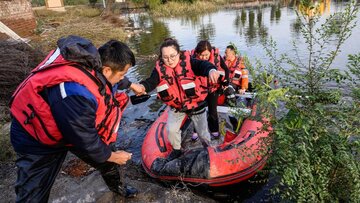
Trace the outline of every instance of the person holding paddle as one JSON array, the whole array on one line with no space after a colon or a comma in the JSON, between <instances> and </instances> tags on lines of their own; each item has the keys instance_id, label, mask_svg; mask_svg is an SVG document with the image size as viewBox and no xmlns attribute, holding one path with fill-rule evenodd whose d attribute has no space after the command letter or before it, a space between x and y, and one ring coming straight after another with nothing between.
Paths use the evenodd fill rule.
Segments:
<instances>
[{"instance_id":1,"label":"person holding paddle","mask_svg":"<svg viewBox=\"0 0 360 203\"><path fill-rule=\"evenodd\" d=\"M167 123L168 138L173 148L173 150L167 160L173 160L181 155L181 132L180 128L185 116L189 116L193 122L196 130L204 146L210 145L210 134L208 130L208 126L205 109L206 105L206 98L208 94L208 89L202 83L200 77L203 76L208 77L212 83L217 83L219 76L216 66L207 61L193 59L188 51L180 51L180 46L176 40L169 38L164 40L160 48L159 58L154 69L151 74L151 76L138 84L143 90L135 92L139 96L156 89L158 96L162 101L170 107ZM139 89L137 86L135 89Z\"/></svg>"}]
</instances>

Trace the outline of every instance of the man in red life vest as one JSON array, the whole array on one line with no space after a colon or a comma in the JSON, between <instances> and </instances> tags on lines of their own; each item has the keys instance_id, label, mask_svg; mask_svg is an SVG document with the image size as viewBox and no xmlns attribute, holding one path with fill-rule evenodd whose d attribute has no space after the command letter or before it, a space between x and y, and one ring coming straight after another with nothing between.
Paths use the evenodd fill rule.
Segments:
<instances>
[{"instance_id":1,"label":"man in red life vest","mask_svg":"<svg viewBox=\"0 0 360 203\"><path fill-rule=\"evenodd\" d=\"M248 81L248 71L245 66L244 64L244 60L241 56L237 56L235 51L235 47L232 45L230 45L226 47L225 56L224 55L225 62L230 72L230 77L229 75L231 85L241 94L244 94L248 87L249 82Z\"/></svg>"},{"instance_id":2,"label":"man in red life vest","mask_svg":"<svg viewBox=\"0 0 360 203\"><path fill-rule=\"evenodd\" d=\"M128 46L121 42L114 40L109 41L98 49L88 40L75 36L70 36L57 41L57 49L51 52L42 63L40 63L18 87L11 98L10 105L12 118L11 135L11 142L17 154L16 165L18 169L18 176L15 186L16 196L16 202L47 202L53 184L68 151L72 152L87 163L99 170L110 190L126 197L137 195L137 190L130 186L121 184L119 174L117 170L117 165L125 164L131 157L131 153L114 149L117 134L122 113L128 102L128 96L124 93L116 93L120 81L124 88L129 88L131 84L124 76L130 67L135 65L135 58Z\"/></svg>"}]
</instances>

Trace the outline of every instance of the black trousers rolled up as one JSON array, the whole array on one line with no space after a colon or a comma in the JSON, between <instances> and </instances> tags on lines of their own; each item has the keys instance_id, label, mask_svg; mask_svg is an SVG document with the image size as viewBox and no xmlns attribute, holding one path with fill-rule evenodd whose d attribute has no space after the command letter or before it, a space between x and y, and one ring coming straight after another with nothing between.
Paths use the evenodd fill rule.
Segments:
<instances>
[{"instance_id":1,"label":"black trousers rolled up","mask_svg":"<svg viewBox=\"0 0 360 203\"><path fill-rule=\"evenodd\" d=\"M217 104L219 95L218 91L214 91L214 92L208 94L207 98L206 98L208 105L208 124L210 132L218 132L219 130L219 123L217 109Z\"/></svg>"},{"instance_id":2,"label":"black trousers rolled up","mask_svg":"<svg viewBox=\"0 0 360 203\"><path fill-rule=\"evenodd\" d=\"M217 103L219 95L218 91L214 91L216 92L209 93L207 97L206 96L206 100L208 107L208 118L207 116L208 125L210 133L217 132L219 132L219 123L217 109ZM196 133L196 131L194 128L194 133Z\"/></svg>"}]
</instances>

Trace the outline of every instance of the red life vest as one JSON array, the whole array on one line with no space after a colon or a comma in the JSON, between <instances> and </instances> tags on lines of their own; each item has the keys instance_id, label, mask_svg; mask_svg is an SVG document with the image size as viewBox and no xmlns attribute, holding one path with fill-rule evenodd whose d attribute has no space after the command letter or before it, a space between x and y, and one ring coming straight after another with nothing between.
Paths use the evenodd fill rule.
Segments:
<instances>
[{"instance_id":1,"label":"red life vest","mask_svg":"<svg viewBox=\"0 0 360 203\"><path fill-rule=\"evenodd\" d=\"M76 82L86 87L95 97L98 104L95 123L98 134L106 144L116 141L117 133L122 113L129 99L125 93L115 95L115 98L112 94L110 85L106 85L106 81L101 81L94 70L90 70L80 66L79 64L65 60L60 53L59 48L49 54L44 61L37 66L31 73L18 87L12 97L10 104L10 109L12 115L30 135L40 142L47 145L64 145L62 138L63 137L57 126L48 103L42 98L41 94L46 88L66 82Z\"/></svg>"},{"instance_id":2,"label":"red life vest","mask_svg":"<svg viewBox=\"0 0 360 203\"><path fill-rule=\"evenodd\" d=\"M218 71L219 71L223 72L224 77L225 76L225 72L221 67L220 63L221 57L219 53L219 49L213 47L211 50L210 56L208 61L216 66ZM192 56L196 58L197 59L202 60L197 56L199 55L195 54L195 50L192 50L191 52Z\"/></svg>"},{"instance_id":3,"label":"red life vest","mask_svg":"<svg viewBox=\"0 0 360 203\"><path fill-rule=\"evenodd\" d=\"M225 71L221 68L220 63L220 57L219 50L220 49L216 48L213 47L211 51L210 57L208 61L213 64L217 67L218 71Z\"/></svg>"},{"instance_id":4,"label":"red life vest","mask_svg":"<svg viewBox=\"0 0 360 203\"><path fill-rule=\"evenodd\" d=\"M183 112L194 109L204 102L208 92L206 87L201 83L200 76L196 76L192 70L190 62L190 53L186 51L180 53L180 60L177 66L174 68L167 67L166 65L159 61L156 62L156 69L159 75L160 81L156 89L159 97L163 102L172 107L178 110Z\"/></svg>"},{"instance_id":5,"label":"red life vest","mask_svg":"<svg viewBox=\"0 0 360 203\"><path fill-rule=\"evenodd\" d=\"M225 79L225 72L223 68L222 70L220 63L221 57L219 53L219 49L214 47L212 47L210 54L209 60L208 61L217 67L217 71L219 71L222 78L221 77L221 81L224 81ZM203 85L209 87L209 91L212 92L213 92L220 88L220 84L216 83L217 84L209 84L209 81L207 77L203 77L203 75L201 79ZM191 51L192 55L193 56L197 59L201 60L195 52L195 50L194 50Z\"/></svg>"},{"instance_id":6,"label":"red life vest","mask_svg":"<svg viewBox=\"0 0 360 203\"><path fill-rule=\"evenodd\" d=\"M238 87L238 88L243 89L248 89L248 71L245 66L244 63L244 61L242 57L236 57L236 59L232 61L228 60L227 61L224 57L225 63L229 69L229 76L230 82Z\"/></svg>"}]
</instances>

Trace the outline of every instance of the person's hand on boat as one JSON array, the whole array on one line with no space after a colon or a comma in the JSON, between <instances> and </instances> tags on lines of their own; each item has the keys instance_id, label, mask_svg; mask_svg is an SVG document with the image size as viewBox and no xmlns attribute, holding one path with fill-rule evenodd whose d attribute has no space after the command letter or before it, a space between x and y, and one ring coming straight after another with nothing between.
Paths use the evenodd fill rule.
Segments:
<instances>
[{"instance_id":1,"label":"person's hand on boat","mask_svg":"<svg viewBox=\"0 0 360 203\"><path fill-rule=\"evenodd\" d=\"M227 85L226 87L225 85L223 89L226 95L235 94L236 93L235 88L231 85Z\"/></svg>"},{"instance_id":2,"label":"person's hand on boat","mask_svg":"<svg viewBox=\"0 0 360 203\"><path fill-rule=\"evenodd\" d=\"M221 82L222 87L223 85L223 89L224 89L229 86L229 81L225 79L222 81Z\"/></svg>"},{"instance_id":3,"label":"person's hand on boat","mask_svg":"<svg viewBox=\"0 0 360 203\"><path fill-rule=\"evenodd\" d=\"M233 86L232 85L228 85L228 86L224 88L224 94L226 98L226 99L225 103L229 106L233 106L232 107L236 106L236 98L235 94L236 92Z\"/></svg>"},{"instance_id":4,"label":"person's hand on boat","mask_svg":"<svg viewBox=\"0 0 360 203\"><path fill-rule=\"evenodd\" d=\"M245 94L246 89L245 91L245 89L240 89L239 92L239 94Z\"/></svg>"},{"instance_id":5,"label":"person's hand on boat","mask_svg":"<svg viewBox=\"0 0 360 203\"><path fill-rule=\"evenodd\" d=\"M121 165L126 164L127 161L131 159L132 153L129 153L125 151L120 150L118 151L112 152L111 155L107 161L116 163L117 164Z\"/></svg>"},{"instance_id":6,"label":"person's hand on boat","mask_svg":"<svg viewBox=\"0 0 360 203\"><path fill-rule=\"evenodd\" d=\"M220 74L217 70L213 69L211 70L210 70L209 74L209 78L210 82L214 84L218 83L218 81Z\"/></svg>"},{"instance_id":7,"label":"person's hand on boat","mask_svg":"<svg viewBox=\"0 0 360 203\"><path fill-rule=\"evenodd\" d=\"M136 83L132 83L130 87L130 88L136 95L137 96L143 95L146 94L146 90L144 86L144 85Z\"/></svg>"}]
</instances>

